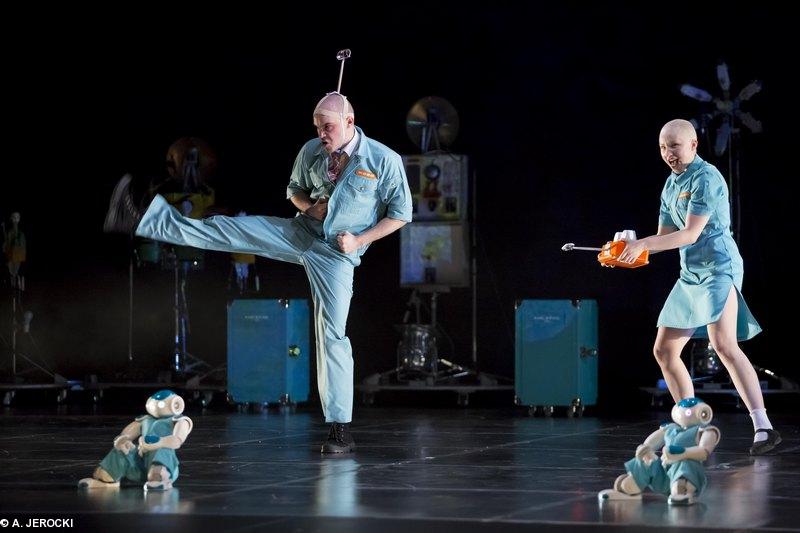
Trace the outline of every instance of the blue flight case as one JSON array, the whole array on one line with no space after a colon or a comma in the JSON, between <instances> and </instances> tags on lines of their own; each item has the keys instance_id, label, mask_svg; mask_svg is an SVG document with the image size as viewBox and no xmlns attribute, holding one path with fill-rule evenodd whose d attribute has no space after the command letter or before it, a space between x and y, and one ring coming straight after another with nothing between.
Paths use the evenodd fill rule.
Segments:
<instances>
[{"instance_id":1,"label":"blue flight case","mask_svg":"<svg viewBox=\"0 0 800 533\"><path fill-rule=\"evenodd\" d=\"M567 416L582 415L584 407L596 404L598 387L598 308L596 300L523 300L517 303L515 315L515 382L516 404L528 407L531 416L540 408L545 416L553 415L555 407L567 407Z\"/></svg>"},{"instance_id":2,"label":"blue flight case","mask_svg":"<svg viewBox=\"0 0 800 533\"><path fill-rule=\"evenodd\" d=\"M311 354L309 341L310 317L308 300L300 299L283 300L271 299L239 299L232 302L228 307L227 364L227 387L230 400L235 403L272 404L292 404L308 400L310 385L310 358Z\"/></svg>"}]
</instances>

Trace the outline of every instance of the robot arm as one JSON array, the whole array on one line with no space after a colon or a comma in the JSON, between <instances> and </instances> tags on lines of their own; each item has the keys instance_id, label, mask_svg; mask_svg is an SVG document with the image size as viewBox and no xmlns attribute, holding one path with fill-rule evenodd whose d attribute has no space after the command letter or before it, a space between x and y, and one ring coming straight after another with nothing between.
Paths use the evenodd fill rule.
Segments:
<instances>
[{"instance_id":1,"label":"robot arm","mask_svg":"<svg viewBox=\"0 0 800 533\"><path fill-rule=\"evenodd\" d=\"M701 462L705 461L715 448L720 439L720 433L717 427L712 426L708 426L699 431L699 441L697 445L691 447L685 448L678 446L665 446L662 451L662 464L666 466L675 462L686 460L696 460Z\"/></svg>"},{"instance_id":2,"label":"robot arm","mask_svg":"<svg viewBox=\"0 0 800 533\"><path fill-rule=\"evenodd\" d=\"M136 420L125 427L120 434L114 439L113 444L114 448L127 455L131 450L135 448L133 441L141 435L141 423Z\"/></svg>"},{"instance_id":3,"label":"robot arm","mask_svg":"<svg viewBox=\"0 0 800 533\"><path fill-rule=\"evenodd\" d=\"M713 411L709 405L697 398L683 398L673 407L671 413L674 422L685 429L700 426L695 436L696 442L695 446L686 447L674 445L663 447L661 461L664 466L683 460L705 461L716 446L720 438L720 432L716 427L708 425L713 417Z\"/></svg>"},{"instance_id":4,"label":"robot arm","mask_svg":"<svg viewBox=\"0 0 800 533\"><path fill-rule=\"evenodd\" d=\"M140 436L138 453L141 457L144 453L162 448L179 449L191 431L193 426L191 419L182 415L185 405L184 399L167 388L154 393L146 402L146 409L149 415L158 419L170 419L172 423L172 435L161 437L152 434Z\"/></svg>"},{"instance_id":5,"label":"robot arm","mask_svg":"<svg viewBox=\"0 0 800 533\"><path fill-rule=\"evenodd\" d=\"M648 465L657 458L655 451L663 446L666 427L663 427L652 433L645 439L644 443L638 446L635 455L636 458L642 460Z\"/></svg>"},{"instance_id":6,"label":"robot arm","mask_svg":"<svg viewBox=\"0 0 800 533\"><path fill-rule=\"evenodd\" d=\"M194 426L191 419L187 417L182 417L175 422L172 435L159 438L154 436L141 436L139 439L139 455L161 448L179 449L185 441Z\"/></svg>"}]
</instances>

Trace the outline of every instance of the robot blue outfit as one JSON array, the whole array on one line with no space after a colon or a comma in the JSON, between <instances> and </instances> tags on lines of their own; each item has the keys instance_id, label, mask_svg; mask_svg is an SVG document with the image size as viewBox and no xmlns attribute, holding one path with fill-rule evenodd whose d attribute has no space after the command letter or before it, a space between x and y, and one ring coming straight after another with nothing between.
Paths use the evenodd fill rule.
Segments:
<instances>
[{"instance_id":1,"label":"robot blue outfit","mask_svg":"<svg viewBox=\"0 0 800 533\"><path fill-rule=\"evenodd\" d=\"M286 194L300 212L292 219L263 216L226 217L218 216L197 220L183 216L160 196L156 195L142 215L130 192L130 176L123 177L115 190L106 220L106 231L126 232L135 229L135 235L160 241L211 250L252 254L302 265L306 272L312 292L317 358L317 380L325 421L331 424L329 436L322 446L322 453L341 453L354 451L354 443L348 428L352 418L353 388L353 363L351 345L345 331L351 297L354 270L370 243L399 229L412 219L412 200L401 157L386 146L368 137L355 125L352 107L340 93L330 93L318 103L312 116L319 136L305 143L296 157Z\"/></svg>"},{"instance_id":2,"label":"robot blue outfit","mask_svg":"<svg viewBox=\"0 0 800 533\"><path fill-rule=\"evenodd\" d=\"M78 483L79 487L87 489L106 488L119 488L121 479L137 482L145 481L144 490L160 491L169 490L179 474L179 463L176 452L185 442L193 428L192 420L182 414L185 406L185 401L171 390L161 390L152 395L146 402L145 406L148 414L138 417L124 428L114 440L112 449L101 461L91 477L82 479Z\"/></svg>"},{"instance_id":3,"label":"robot blue outfit","mask_svg":"<svg viewBox=\"0 0 800 533\"><path fill-rule=\"evenodd\" d=\"M625 463L627 473L618 477L614 483L614 488L601 491L598 496L601 503L611 500L641 500L642 492L647 489L669 496L668 503L672 505L692 505L708 485L703 463L718 445L720 438L719 429L709 424L714 416L710 406L698 398L686 398L677 403L671 411L673 422L663 423L659 429L649 435L636 451L635 457ZM660 448L661 458L655 454Z\"/></svg>"}]
</instances>

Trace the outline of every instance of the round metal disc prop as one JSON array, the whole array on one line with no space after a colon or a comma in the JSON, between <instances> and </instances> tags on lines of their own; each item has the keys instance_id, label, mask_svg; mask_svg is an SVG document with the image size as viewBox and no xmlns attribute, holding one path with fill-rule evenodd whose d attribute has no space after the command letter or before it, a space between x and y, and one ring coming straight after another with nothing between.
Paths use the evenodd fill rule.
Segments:
<instances>
[{"instance_id":1,"label":"round metal disc prop","mask_svg":"<svg viewBox=\"0 0 800 533\"><path fill-rule=\"evenodd\" d=\"M406 126L408 134L413 143L423 151L442 149L451 145L457 136L459 125L458 115L454 107L444 98L432 96L428 96L417 101L412 107L407 115Z\"/></svg>"}]
</instances>

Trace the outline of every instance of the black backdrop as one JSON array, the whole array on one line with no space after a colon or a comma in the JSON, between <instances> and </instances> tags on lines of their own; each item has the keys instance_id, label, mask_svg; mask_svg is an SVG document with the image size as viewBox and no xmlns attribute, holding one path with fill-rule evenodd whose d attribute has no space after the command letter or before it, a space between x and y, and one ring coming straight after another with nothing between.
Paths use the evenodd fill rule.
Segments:
<instances>
[{"instance_id":1,"label":"black backdrop","mask_svg":"<svg viewBox=\"0 0 800 533\"><path fill-rule=\"evenodd\" d=\"M788 16L763 7L728 12L722 3L691 12L645 10L622 5L500 7L494 4L467 11L455 5L393 8L302 7L290 18L243 12L148 13L108 16L73 12L44 21L20 15L5 40L10 51L5 84L7 151L0 214L21 210L28 241L28 306L35 314L34 333L43 357L69 378L95 373L105 376L132 370L127 364L127 241L101 233L102 220L112 184L125 172L162 175L165 150L178 136L204 137L219 152L220 168L213 183L220 204L245 209L252 214L294 215L283 194L292 162L299 146L314 134L310 115L317 98L336 87L338 48L352 48L342 87L355 106L357 123L371 136L406 154L416 152L405 133L404 118L413 101L428 95L444 96L460 111L461 131L453 150L468 155L477 174L479 223L479 356L483 370L513 376L513 304L521 298L596 298L600 303L602 402L625 398L637 385L652 384L660 376L650 353L656 316L678 272L677 252L655 256L650 267L633 271L600 269L589 254L563 254L558 250L565 241L599 245L619 229L635 228L641 236L656 229L659 191L668 172L657 151L657 133L666 119L698 116L702 106L678 93L686 81L719 94L714 68L721 59L729 64L734 92L753 79L763 79L764 89L745 108L765 123L762 135L743 134L741 145L743 231L740 244L746 265L744 295L766 332L744 346L755 361L797 378L800 368L793 352L792 314L778 309L795 306L785 238L793 232L793 136L797 119ZM396 234L372 246L357 271L348 331L354 346L357 379L392 366L397 338L392 326L402 318L408 291L399 288L399 240ZM169 367L172 327L172 278L168 272L137 270L134 368L145 373ZM191 351L213 363L224 362L228 256L212 254L204 271L190 277ZM470 291L458 290L440 298L442 324L455 342L454 360L467 362L470 354ZM259 260L265 297L306 297L308 288L300 267ZM700 155L718 162L704 145Z\"/></svg>"}]
</instances>

